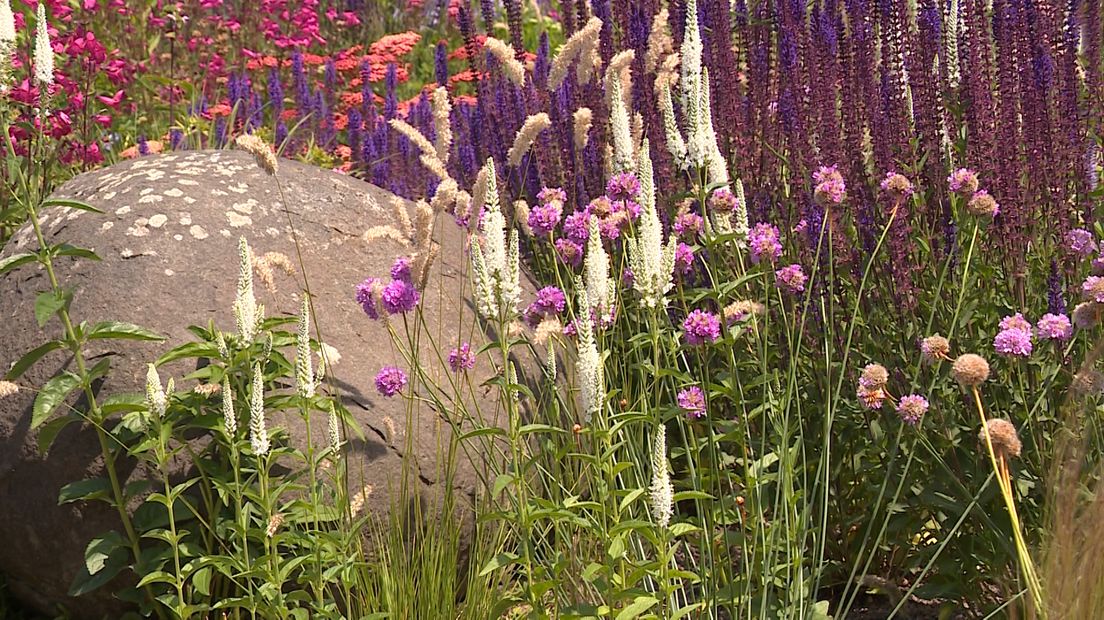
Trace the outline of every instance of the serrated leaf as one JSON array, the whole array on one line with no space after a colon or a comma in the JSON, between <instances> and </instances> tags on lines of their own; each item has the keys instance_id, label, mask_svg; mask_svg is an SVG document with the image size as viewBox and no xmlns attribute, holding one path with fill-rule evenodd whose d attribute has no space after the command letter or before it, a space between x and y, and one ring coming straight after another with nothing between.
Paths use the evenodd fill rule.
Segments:
<instances>
[{"instance_id":1,"label":"serrated leaf","mask_svg":"<svg viewBox=\"0 0 1104 620\"><path fill-rule=\"evenodd\" d=\"M23 265L38 260L35 254L23 252L11 255L0 260L0 276Z\"/></svg>"},{"instance_id":2,"label":"serrated leaf","mask_svg":"<svg viewBox=\"0 0 1104 620\"><path fill-rule=\"evenodd\" d=\"M121 339L155 341L164 341L164 337L151 330L130 323L113 321L105 321L95 325L88 331L86 336L89 340L96 339Z\"/></svg>"},{"instance_id":3,"label":"serrated leaf","mask_svg":"<svg viewBox=\"0 0 1104 620\"><path fill-rule=\"evenodd\" d=\"M80 384L80 378L66 370L62 373L49 380L38 394L33 405L30 429L34 430L47 421L57 408Z\"/></svg>"},{"instance_id":4,"label":"serrated leaf","mask_svg":"<svg viewBox=\"0 0 1104 620\"><path fill-rule=\"evenodd\" d=\"M73 199L57 198L50 198L43 201L41 208L60 207L67 207L100 214L105 212L85 202Z\"/></svg>"},{"instance_id":5,"label":"serrated leaf","mask_svg":"<svg viewBox=\"0 0 1104 620\"><path fill-rule=\"evenodd\" d=\"M43 357L47 354L64 346L63 342L57 340L53 340L45 343L28 352L14 364L5 376L6 380L13 381L20 377L32 366Z\"/></svg>"},{"instance_id":6,"label":"serrated leaf","mask_svg":"<svg viewBox=\"0 0 1104 620\"><path fill-rule=\"evenodd\" d=\"M39 327L43 327L50 318L64 308L66 308L71 300L71 294L68 292L59 292L51 290L40 293L36 298L34 309L34 314Z\"/></svg>"},{"instance_id":7,"label":"serrated leaf","mask_svg":"<svg viewBox=\"0 0 1104 620\"><path fill-rule=\"evenodd\" d=\"M650 596L640 596L635 599L633 603L626 607L616 616L616 620L630 620L637 617L658 603L658 599Z\"/></svg>"}]
</instances>

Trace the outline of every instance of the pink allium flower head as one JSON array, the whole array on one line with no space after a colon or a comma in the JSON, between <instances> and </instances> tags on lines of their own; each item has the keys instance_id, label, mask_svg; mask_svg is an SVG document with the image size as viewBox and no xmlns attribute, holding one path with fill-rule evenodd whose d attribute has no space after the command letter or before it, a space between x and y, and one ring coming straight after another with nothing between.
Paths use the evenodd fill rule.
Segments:
<instances>
[{"instance_id":1,"label":"pink allium flower head","mask_svg":"<svg viewBox=\"0 0 1104 620\"><path fill-rule=\"evenodd\" d=\"M895 172L887 172L885 177L880 185L882 190L895 197L901 198L909 196L914 193L914 187L907 177Z\"/></svg>"},{"instance_id":2,"label":"pink allium flower head","mask_svg":"<svg viewBox=\"0 0 1104 620\"><path fill-rule=\"evenodd\" d=\"M564 292L556 286L548 286L539 290L535 300L524 310L524 318L529 327L535 327L545 318L556 316L564 310L566 305L566 300Z\"/></svg>"},{"instance_id":3,"label":"pink allium flower head","mask_svg":"<svg viewBox=\"0 0 1104 620\"><path fill-rule=\"evenodd\" d=\"M975 171L965 168L960 168L953 171L951 175L947 178L949 189L953 192L962 195L968 196L977 191L979 185L977 173Z\"/></svg>"},{"instance_id":4,"label":"pink allium flower head","mask_svg":"<svg viewBox=\"0 0 1104 620\"><path fill-rule=\"evenodd\" d=\"M377 321L380 317L378 313L372 291L374 287L379 281L377 278L369 277L356 286L356 300L361 306L363 310L368 317Z\"/></svg>"},{"instance_id":5,"label":"pink allium flower head","mask_svg":"<svg viewBox=\"0 0 1104 620\"><path fill-rule=\"evenodd\" d=\"M1082 291L1086 299L1098 303L1104 303L1104 277L1098 276L1088 276L1082 285Z\"/></svg>"},{"instance_id":6,"label":"pink allium flower head","mask_svg":"<svg viewBox=\"0 0 1104 620\"><path fill-rule=\"evenodd\" d=\"M710 196L707 203L711 212L722 213L730 213L734 211L737 206L737 197L726 187L722 187L713 192Z\"/></svg>"},{"instance_id":7,"label":"pink allium flower head","mask_svg":"<svg viewBox=\"0 0 1104 620\"><path fill-rule=\"evenodd\" d=\"M410 257L397 257L391 268L390 273L391 277L395 280L400 280L409 283L411 282L411 262Z\"/></svg>"},{"instance_id":8,"label":"pink allium flower head","mask_svg":"<svg viewBox=\"0 0 1104 620\"><path fill-rule=\"evenodd\" d=\"M782 253L782 248L779 238L779 231L775 226L765 223L758 223L749 232L748 239L751 261L756 264L765 258L769 262L773 263Z\"/></svg>"},{"instance_id":9,"label":"pink allium flower head","mask_svg":"<svg viewBox=\"0 0 1104 620\"><path fill-rule=\"evenodd\" d=\"M475 364L475 354L471 349L470 343L464 342L457 348L452 349L448 355L448 363L452 372L458 372L462 370L469 370L473 368Z\"/></svg>"},{"instance_id":10,"label":"pink allium flower head","mask_svg":"<svg viewBox=\"0 0 1104 620\"><path fill-rule=\"evenodd\" d=\"M576 268L581 265L583 257L583 249L582 245L571 240L562 238L555 240L554 244L558 255L563 263L569 266Z\"/></svg>"},{"instance_id":11,"label":"pink allium flower head","mask_svg":"<svg viewBox=\"0 0 1104 620\"><path fill-rule=\"evenodd\" d=\"M945 338L937 334L922 339L920 345L922 360L928 363L932 363L938 360L948 358L950 347L949 341Z\"/></svg>"},{"instance_id":12,"label":"pink allium flower head","mask_svg":"<svg viewBox=\"0 0 1104 620\"><path fill-rule=\"evenodd\" d=\"M1066 246L1069 251L1077 255L1084 257L1092 254L1097 251L1098 247L1095 239L1093 235L1090 231L1083 229L1073 229L1068 232L1065 237Z\"/></svg>"},{"instance_id":13,"label":"pink allium flower head","mask_svg":"<svg viewBox=\"0 0 1104 620\"><path fill-rule=\"evenodd\" d=\"M544 187L537 195L538 201L543 204L547 204L553 202L565 203L567 200L566 192L561 188L554 188Z\"/></svg>"},{"instance_id":14,"label":"pink allium flower head","mask_svg":"<svg viewBox=\"0 0 1104 620\"><path fill-rule=\"evenodd\" d=\"M804 291L807 278L800 264L792 264L775 271L776 279L784 290L792 294L797 294Z\"/></svg>"},{"instance_id":15,"label":"pink allium flower head","mask_svg":"<svg viewBox=\"0 0 1104 620\"><path fill-rule=\"evenodd\" d=\"M382 395L386 397L391 397L399 393L406 385L408 381L407 375L402 369L392 366L387 366L380 370L375 379L376 390Z\"/></svg>"},{"instance_id":16,"label":"pink allium flower head","mask_svg":"<svg viewBox=\"0 0 1104 620\"><path fill-rule=\"evenodd\" d=\"M1030 323L1023 317L1022 313L1016 313L1013 315L1005 317L999 322L999 328L1002 330L1017 329L1025 331L1031 331L1032 327Z\"/></svg>"},{"instance_id":17,"label":"pink allium flower head","mask_svg":"<svg viewBox=\"0 0 1104 620\"><path fill-rule=\"evenodd\" d=\"M634 173L630 172L621 172L613 176L607 184L606 193L611 200L634 200L640 192L641 186L640 182Z\"/></svg>"},{"instance_id":18,"label":"pink allium flower head","mask_svg":"<svg viewBox=\"0 0 1104 620\"><path fill-rule=\"evenodd\" d=\"M1104 256L1097 256L1091 261L1090 265L1091 273L1094 275L1104 275Z\"/></svg>"},{"instance_id":19,"label":"pink allium flower head","mask_svg":"<svg viewBox=\"0 0 1104 620\"><path fill-rule=\"evenodd\" d=\"M692 247L684 243L680 242L676 247L675 258L675 273L681 275L685 275L690 272L693 266L694 254Z\"/></svg>"},{"instance_id":20,"label":"pink allium flower head","mask_svg":"<svg viewBox=\"0 0 1104 620\"><path fill-rule=\"evenodd\" d=\"M589 213L585 210L573 212L565 218L563 224L563 231L567 238L577 244L583 244L589 239L589 230L588 226L589 218Z\"/></svg>"},{"instance_id":21,"label":"pink allium flower head","mask_svg":"<svg viewBox=\"0 0 1104 620\"><path fill-rule=\"evenodd\" d=\"M1091 329L1100 323L1102 313L1101 309L1101 305L1096 302L1090 301L1078 304L1072 311L1071 320L1075 327L1079 329Z\"/></svg>"},{"instance_id":22,"label":"pink allium flower head","mask_svg":"<svg viewBox=\"0 0 1104 620\"><path fill-rule=\"evenodd\" d=\"M685 333L685 339L688 344L695 345L700 345L715 342L720 336L720 320L715 314L696 309L687 316L682 325Z\"/></svg>"},{"instance_id":23,"label":"pink allium flower head","mask_svg":"<svg viewBox=\"0 0 1104 620\"><path fill-rule=\"evenodd\" d=\"M1038 321L1036 327L1036 332L1039 338L1043 339L1064 341L1071 339L1073 327L1070 319L1064 314L1055 314L1049 313L1042 316Z\"/></svg>"},{"instance_id":24,"label":"pink allium flower head","mask_svg":"<svg viewBox=\"0 0 1104 620\"><path fill-rule=\"evenodd\" d=\"M876 410L881 408L887 395L882 388L876 388L872 389L859 385L856 391L856 395L860 403L865 409Z\"/></svg>"},{"instance_id":25,"label":"pink allium flower head","mask_svg":"<svg viewBox=\"0 0 1104 620\"><path fill-rule=\"evenodd\" d=\"M912 426L916 425L927 411L929 407L927 399L922 396L914 394L910 394L902 397L899 402L897 408L897 412L903 422Z\"/></svg>"},{"instance_id":26,"label":"pink allium flower head","mask_svg":"<svg viewBox=\"0 0 1104 620\"><path fill-rule=\"evenodd\" d=\"M546 237L554 231L560 220L562 213L562 202L556 201L540 204L534 207L530 210L527 222L535 236L542 237Z\"/></svg>"},{"instance_id":27,"label":"pink allium flower head","mask_svg":"<svg viewBox=\"0 0 1104 620\"><path fill-rule=\"evenodd\" d=\"M417 305L420 299L420 295L416 288L409 282L395 279L382 289L381 295L383 307L390 314L398 314L408 312L414 309Z\"/></svg>"},{"instance_id":28,"label":"pink allium flower head","mask_svg":"<svg viewBox=\"0 0 1104 620\"><path fill-rule=\"evenodd\" d=\"M701 388L697 386L692 386L680 391L677 395L677 401L680 408L685 412L687 416L693 419L701 418L705 414L706 408L705 395Z\"/></svg>"},{"instance_id":29,"label":"pink allium flower head","mask_svg":"<svg viewBox=\"0 0 1104 620\"><path fill-rule=\"evenodd\" d=\"M998 203L986 190L982 189L973 194L966 206L966 210L972 215L979 217L996 217L1000 211Z\"/></svg>"},{"instance_id":30,"label":"pink allium flower head","mask_svg":"<svg viewBox=\"0 0 1104 620\"><path fill-rule=\"evenodd\" d=\"M1033 349L1032 340L1032 332L1020 329L1006 329L999 332L994 339L994 349L999 353L1006 356L1013 356L1026 357L1030 355Z\"/></svg>"},{"instance_id":31,"label":"pink allium flower head","mask_svg":"<svg viewBox=\"0 0 1104 620\"><path fill-rule=\"evenodd\" d=\"M673 226L674 231L678 237L692 240L700 233L703 228L704 222L702 217L696 213L686 212L678 215L675 219Z\"/></svg>"},{"instance_id":32,"label":"pink allium flower head","mask_svg":"<svg viewBox=\"0 0 1104 620\"><path fill-rule=\"evenodd\" d=\"M792 231L793 233L798 234L805 232L807 230L808 224L807 220L802 217L794 227Z\"/></svg>"},{"instance_id":33,"label":"pink allium flower head","mask_svg":"<svg viewBox=\"0 0 1104 620\"><path fill-rule=\"evenodd\" d=\"M837 166L823 166L813 173L813 177L816 184L814 191L814 196L818 203L825 206L838 205L846 199L846 184L844 179L838 171Z\"/></svg>"}]
</instances>

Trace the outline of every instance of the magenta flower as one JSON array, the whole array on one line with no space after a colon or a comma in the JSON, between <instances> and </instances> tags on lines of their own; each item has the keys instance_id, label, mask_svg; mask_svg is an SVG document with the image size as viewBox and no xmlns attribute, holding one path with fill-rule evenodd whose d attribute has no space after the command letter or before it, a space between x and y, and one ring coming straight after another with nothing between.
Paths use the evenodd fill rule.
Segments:
<instances>
[{"instance_id":1,"label":"magenta flower","mask_svg":"<svg viewBox=\"0 0 1104 620\"><path fill-rule=\"evenodd\" d=\"M775 271L776 279L784 290L792 294L797 294L803 292L807 281L807 277L804 273L800 264L792 264Z\"/></svg>"},{"instance_id":2,"label":"magenta flower","mask_svg":"<svg viewBox=\"0 0 1104 620\"><path fill-rule=\"evenodd\" d=\"M406 385L408 381L407 375L402 369L392 366L387 366L380 370L375 379L376 390L382 395L386 397L391 397L399 393Z\"/></svg>"},{"instance_id":3,"label":"magenta flower","mask_svg":"<svg viewBox=\"0 0 1104 620\"><path fill-rule=\"evenodd\" d=\"M896 197L906 197L914 194L914 187L907 177L895 172L887 172L885 177L880 185L882 190Z\"/></svg>"},{"instance_id":4,"label":"magenta flower","mask_svg":"<svg viewBox=\"0 0 1104 620\"><path fill-rule=\"evenodd\" d=\"M732 213L737 206L737 197L726 187L722 187L713 192L710 196L707 203L711 212L722 213Z\"/></svg>"},{"instance_id":5,"label":"magenta flower","mask_svg":"<svg viewBox=\"0 0 1104 620\"><path fill-rule=\"evenodd\" d=\"M715 342L720 336L720 320L715 314L696 309L687 316L683 323L683 328L685 332L685 339L688 344L695 345L700 345Z\"/></svg>"},{"instance_id":6,"label":"magenta flower","mask_svg":"<svg viewBox=\"0 0 1104 620\"><path fill-rule=\"evenodd\" d=\"M678 215L675 219L673 226L673 230L679 238L684 238L692 240L700 233L703 228L704 222L702 217L696 213L686 212Z\"/></svg>"},{"instance_id":7,"label":"magenta flower","mask_svg":"<svg viewBox=\"0 0 1104 620\"><path fill-rule=\"evenodd\" d=\"M676 247L675 256L675 262L674 273L681 275L685 275L692 270L694 258L694 252L692 247L684 243L680 242Z\"/></svg>"},{"instance_id":8,"label":"magenta flower","mask_svg":"<svg viewBox=\"0 0 1104 620\"><path fill-rule=\"evenodd\" d=\"M995 350L999 353L1006 356L1013 356L1026 357L1030 355L1033 349L1032 340L1032 332L1016 328L1001 330L994 339L993 345Z\"/></svg>"},{"instance_id":9,"label":"magenta flower","mask_svg":"<svg viewBox=\"0 0 1104 620\"><path fill-rule=\"evenodd\" d=\"M1036 333L1041 339L1065 341L1071 338L1073 329L1070 319L1064 314L1057 314L1047 313L1042 316L1037 323L1036 328Z\"/></svg>"},{"instance_id":10,"label":"magenta flower","mask_svg":"<svg viewBox=\"0 0 1104 620\"><path fill-rule=\"evenodd\" d=\"M776 226L760 222L756 224L749 233L748 238L751 261L756 264L765 258L769 262L773 263L782 254L782 248L779 238L779 232Z\"/></svg>"},{"instance_id":11,"label":"magenta flower","mask_svg":"<svg viewBox=\"0 0 1104 620\"><path fill-rule=\"evenodd\" d=\"M524 310L524 318L527 324L534 327L546 318L558 315L565 309L566 301L564 292L557 287L549 286L538 290L536 299Z\"/></svg>"},{"instance_id":12,"label":"magenta flower","mask_svg":"<svg viewBox=\"0 0 1104 620\"><path fill-rule=\"evenodd\" d=\"M1088 276L1082 285L1082 291L1086 299L1098 303L1104 303L1104 277L1098 276Z\"/></svg>"},{"instance_id":13,"label":"magenta flower","mask_svg":"<svg viewBox=\"0 0 1104 620\"><path fill-rule=\"evenodd\" d=\"M692 419L700 418L705 415L706 408L705 395L702 389L697 386L692 386L677 393L677 401L680 408L685 411L686 415Z\"/></svg>"},{"instance_id":14,"label":"magenta flower","mask_svg":"<svg viewBox=\"0 0 1104 620\"><path fill-rule=\"evenodd\" d=\"M379 281L377 278L369 277L356 286L356 300L361 306L366 315L373 320L378 320L380 317L378 313L375 300L373 297L373 289Z\"/></svg>"},{"instance_id":15,"label":"magenta flower","mask_svg":"<svg viewBox=\"0 0 1104 620\"><path fill-rule=\"evenodd\" d=\"M411 283L411 259L408 257L397 257L391 268L390 273L392 279Z\"/></svg>"},{"instance_id":16,"label":"magenta flower","mask_svg":"<svg viewBox=\"0 0 1104 620\"><path fill-rule=\"evenodd\" d=\"M897 413L901 417L902 421L912 426L916 425L927 411L929 407L927 399L922 396L914 394L910 394L902 397L899 402L897 408Z\"/></svg>"},{"instance_id":17,"label":"magenta flower","mask_svg":"<svg viewBox=\"0 0 1104 620\"><path fill-rule=\"evenodd\" d=\"M542 237L551 234L559 223L562 213L562 203L558 201L552 201L550 202L538 205L531 210L528 217L528 224L532 230L534 235Z\"/></svg>"},{"instance_id":18,"label":"magenta flower","mask_svg":"<svg viewBox=\"0 0 1104 620\"><path fill-rule=\"evenodd\" d=\"M611 200L634 200L640 192L641 186L640 182L634 173L630 172L622 172L613 176L607 184L606 193Z\"/></svg>"},{"instance_id":19,"label":"magenta flower","mask_svg":"<svg viewBox=\"0 0 1104 620\"><path fill-rule=\"evenodd\" d=\"M1032 327L1030 323L1023 317L1022 313L1017 313L1013 315L1005 317L999 322L999 329L1003 330L1016 329L1027 331L1031 331Z\"/></svg>"},{"instance_id":20,"label":"magenta flower","mask_svg":"<svg viewBox=\"0 0 1104 620\"><path fill-rule=\"evenodd\" d=\"M473 368L475 364L475 354L471 349L470 343L464 342L457 348L452 349L448 355L448 364L453 373L463 370L469 370Z\"/></svg>"},{"instance_id":21,"label":"magenta flower","mask_svg":"<svg viewBox=\"0 0 1104 620\"><path fill-rule=\"evenodd\" d=\"M842 176L838 171L837 166L823 166L813 173L815 185L814 196L819 204L827 206L841 204L846 198L846 184Z\"/></svg>"},{"instance_id":22,"label":"magenta flower","mask_svg":"<svg viewBox=\"0 0 1104 620\"><path fill-rule=\"evenodd\" d=\"M569 266L577 268L581 265L583 256L583 249L582 245L568 239L555 239L554 244L557 254L562 262Z\"/></svg>"},{"instance_id":23,"label":"magenta flower","mask_svg":"<svg viewBox=\"0 0 1104 620\"><path fill-rule=\"evenodd\" d=\"M1066 246L1069 251L1083 257L1087 256L1097 251L1098 247L1093 234L1089 231L1084 229L1072 229L1065 235Z\"/></svg>"},{"instance_id":24,"label":"magenta flower","mask_svg":"<svg viewBox=\"0 0 1104 620\"><path fill-rule=\"evenodd\" d=\"M580 245L586 242L589 237L589 230L588 226L589 218L589 212L585 211L577 211L567 216L563 222L563 231L568 239Z\"/></svg>"},{"instance_id":25,"label":"magenta flower","mask_svg":"<svg viewBox=\"0 0 1104 620\"><path fill-rule=\"evenodd\" d=\"M949 188L952 192L968 196L977 191L979 184L977 173L975 171L965 168L960 168L953 171L951 175L947 178Z\"/></svg>"},{"instance_id":26,"label":"magenta flower","mask_svg":"<svg viewBox=\"0 0 1104 620\"><path fill-rule=\"evenodd\" d=\"M398 314L407 312L413 310L417 305L420 299L420 295L416 288L409 282L397 279L391 281L388 285L384 287L381 293L382 303L385 310L390 314Z\"/></svg>"}]
</instances>

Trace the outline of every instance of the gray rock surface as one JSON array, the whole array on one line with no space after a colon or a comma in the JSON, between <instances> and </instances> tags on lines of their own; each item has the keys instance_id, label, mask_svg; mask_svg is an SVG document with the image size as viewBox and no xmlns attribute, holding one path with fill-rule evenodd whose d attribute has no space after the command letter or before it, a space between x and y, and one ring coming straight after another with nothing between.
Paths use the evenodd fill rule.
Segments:
<instances>
[{"instance_id":1,"label":"gray rock surface","mask_svg":"<svg viewBox=\"0 0 1104 620\"><path fill-rule=\"evenodd\" d=\"M279 251L296 262L296 252L275 181L258 168L250 156L238 151L206 151L150 156L82 175L60 188L56 195L83 200L107 212L103 215L54 207L42 215L48 239L93 248L103 262L58 260L60 281L76 289L72 312L77 321L120 320L146 326L168 337L165 343L115 341L91 346L92 355L114 353L113 369L99 395L142 390L145 364L177 344L195 339L184 328L213 321L225 331L234 331L232 307L238 263L236 249L239 236L246 236L256 255ZM374 388L375 373L386 364L405 366L382 323L369 320L354 299L354 286L367 276L386 277L393 258L413 250L391 237L366 234L374 225L396 225L395 204L408 209L413 220L413 205L357 179L281 159L279 175L299 238L324 337L342 356L334 372L346 404L367 433L365 442L349 437L351 486L370 488L364 510L385 514L401 474L403 451L412 444L420 493L431 498L442 490L438 468L450 425L424 405L413 412L411 442L405 435L408 423L404 400L379 397ZM56 503L62 485L102 473L98 443L89 427L68 426L46 456L38 453L29 423L33 391L27 389L0 402L0 527L6 542L0 546L0 569L16 597L47 613L63 605L77 618L99 618L116 612L104 591L76 601L65 594L82 561L85 546L95 534L119 527L117 513L101 502ZM476 340L473 307L461 293L468 288L463 232L443 215L434 231L441 248L422 301L429 331L441 344L441 357L423 345L422 366L444 380L443 356L460 340ZM29 264L0 278L0 371L61 329L55 319L40 330L33 317L35 294L49 287L43 269ZM297 279L276 269L274 294L257 281L257 294L270 316L296 313L299 303ZM57 352L41 360L19 383L37 389L70 360ZM29 226L16 234L0 256L36 247ZM474 469L465 465L452 484L464 494L474 487ZM191 369L179 363L162 370L162 378L177 377L178 391L195 387L178 381ZM291 427L292 436L302 438L293 421L275 415L268 425ZM482 363L472 373L474 387L487 378L491 369ZM119 464L125 476L141 476L132 463ZM483 401L484 411L495 412L495 403Z\"/></svg>"}]
</instances>

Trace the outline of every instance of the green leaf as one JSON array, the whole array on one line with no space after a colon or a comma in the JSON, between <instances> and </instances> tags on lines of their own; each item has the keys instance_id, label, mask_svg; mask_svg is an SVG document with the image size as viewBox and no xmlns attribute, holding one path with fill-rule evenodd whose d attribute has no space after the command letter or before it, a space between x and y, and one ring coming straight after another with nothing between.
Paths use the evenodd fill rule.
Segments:
<instances>
[{"instance_id":1,"label":"green leaf","mask_svg":"<svg viewBox=\"0 0 1104 620\"><path fill-rule=\"evenodd\" d=\"M51 340L39 346L27 353L14 364L5 376L6 380L13 381L22 376L24 372L47 354L64 346L63 342L56 340Z\"/></svg>"},{"instance_id":2,"label":"green leaf","mask_svg":"<svg viewBox=\"0 0 1104 620\"><path fill-rule=\"evenodd\" d=\"M615 560L624 556L626 551L624 537L620 535L614 537L608 549L607 555L612 559Z\"/></svg>"},{"instance_id":3,"label":"green leaf","mask_svg":"<svg viewBox=\"0 0 1104 620\"><path fill-rule=\"evenodd\" d=\"M95 575L104 568L111 552L123 545L123 539L116 531L111 531L101 537L95 538L87 545L85 553L85 565L86 569L90 575Z\"/></svg>"},{"instance_id":4,"label":"green leaf","mask_svg":"<svg viewBox=\"0 0 1104 620\"><path fill-rule=\"evenodd\" d=\"M137 585L140 588L152 583L160 583L175 584L176 580L175 576L165 571L154 571L147 574L141 579Z\"/></svg>"},{"instance_id":5,"label":"green leaf","mask_svg":"<svg viewBox=\"0 0 1104 620\"><path fill-rule=\"evenodd\" d=\"M102 259L92 250L75 246L66 243L54 247L54 252L55 256L65 256L79 258L83 258L94 261L99 261Z\"/></svg>"},{"instance_id":6,"label":"green leaf","mask_svg":"<svg viewBox=\"0 0 1104 620\"><path fill-rule=\"evenodd\" d=\"M625 512L626 508L647 491L641 487L630 492L624 497L620 503L620 511Z\"/></svg>"},{"instance_id":7,"label":"green leaf","mask_svg":"<svg viewBox=\"0 0 1104 620\"><path fill-rule=\"evenodd\" d=\"M35 254L23 252L11 255L0 260L0 276L20 266L38 260Z\"/></svg>"},{"instance_id":8,"label":"green leaf","mask_svg":"<svg viewBox=\"0 0 1104 620\"><path fill-rule=\"evenodd\" d=\"M56 418L43 425L39 431L37 439L37 445L39 452L43 454L47 453L61 431L70 424L80 420L79 416L71 415L64 415Z\"/></svg>"},{"instance_id":9,"label":"green leaf","mask_svg":"<svg viewBox=\"0 0 1104 620\"><path fill-rule=\"evenodd\" d=\"M684 522L672 524L669 529L672 536L677 538L678 537L693 532L698 531L700 528L692 524Z\"/></svg>"},{"instance_id":10,"label":"green leaf","mask_svg":"<svg viewBox=\"0 0 1104 620\"><path fill-rule=\"evenodd\" d=\"M110 500L111 496L111 487L107 478L95 477L67 484L59 491L58 505L79 501L86 501L95 499Z\"/></svg>"},{"instance_id":11,"label":"green leaf","mask_svg":"<svg viewBox=\"0 0 1104 620\"><path fill-rule=\"evenodd\" d=\"M650 596L638 596L633 603L626 607L616 616L616 620L630 620L638 617L643 613L658 603L658 599Z\"/></svg>"},{"instance_id":12,"label":"green leaf","mask_svg":"<svg viewBox=\"0 0 1104 620\"><path fill-rule=\"evenodd\" d=\"M96 590L113 579L121 571L126 567L129 556L126 548L122 543L122 537L113 531L107 534L91 541L86 549L85 562L71 584L68 592L69 596L80 596ZM90 571L90 567L96 569L94 574Z\"/></svg>"},{"instance_id":13,"label":"green leaf","mask_svg":"<svg viewBox=\"0 0 1104 620\"><path fill-rule=\"evenodd\" d=\"M39 294L36 299L34 309L35 317L39 327L43 327L48 320L62 309L67 308L72 298L71 293L67 291L61 292L51 290Z\"/></svg>"},{"instance_id":14,"label":"green leaf","mask_svg":"<svg viewBox=\"0 0 1104 620\"><path fill-rule=\"evenodd\" d=\"M518 555L508 552L504 552L497 555L488 562L481 571L478 576L483 577L496 570L512 564L516 562L518 558Z\"/></svg>"},{"instance_id":15,"label":"green leaf","mask_svg":"<svg viewBox=\"0 0 1104 620\"><path fill-rule=\"evenodd\" d=\"M92 206L82 201L72 199L56 198L49 198L42 202L41 208L58 207L66 207L101 214L105 212Z\"/></svg>"},{"instance_id":16,"label":"green leaf","mask_svg":"<svg viewBox=\"0 0 1104 620\"><path fill-rule=\"evenodd\" d=\"M121 339L155 341L164 341L164 337L151 330L130 323L113 321L105 321L95 325L88 331L87 336L88 340L97 339Z\"/></svg>"},{"instance_id":17,"label":"green leaf","mask_svg":"<svg viewBox=\"0 0 1104 620\"><path fill-rule=\"evenodd\" d=\"M37 396L33 405L30 430L36 429L48 420L57 408L81 382L80 378L68 371L64 371L47 382Z\"/></svg>"},{"instance_id":18,"label":"green leaf","mask_svg":"<svg viewBox=\"0 0 1104 620\"><path fill-rule=\"evenodd\" d=\"M185 358L203 358L218 359L218 353L217 347L214 343L200 342L188 342L174 348L164 354L155 362L155 366L161 366L172 361Z\"/></svg>"}]
</instances>

